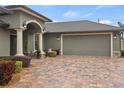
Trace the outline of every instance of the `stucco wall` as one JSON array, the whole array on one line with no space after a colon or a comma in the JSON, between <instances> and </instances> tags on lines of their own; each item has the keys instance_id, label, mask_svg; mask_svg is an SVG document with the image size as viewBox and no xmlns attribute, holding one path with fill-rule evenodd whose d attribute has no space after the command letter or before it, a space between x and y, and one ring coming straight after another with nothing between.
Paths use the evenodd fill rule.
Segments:
<instances>
[{"instance_id":1,"label":"stucco wall","mask_svg":"<svg viewBox=\"0 0 124 93\"><path fill-rule=\"evenodd\" d=\"M118 53L121 49L121 44L120 37L121 36L117 35L117 38L114 38L113 36L113 51L118 51Z\"/></svg>"},{"instance_id":2,"label":"stucco wall","mask_svg":"<svg viewBox=\"0 0 124 93\"><path fill-rule=\"evenodd\" d=\"M121 42L121 50L124 51L124 39L122 39Z\"/></svg>"},{"instance_id":3,"label":"stucco wall","mask_svg":"<svg viewBox=\"0 0 124 93\"><path fill-rule=\"evenodd\" d=\"M3 21L10 24L10 28L19 28L20 26L20 16L18 11L14 12L14 13L10 15L6 15L0 16L0 20L4 20Z\"/></svg>"},{"instance_id":4,"label":"stucco wall","mask_svg":"<svg viewBox=\"0 0 124 93\"><path fill-rule=\"evenodd\" d=\"M57 33L50 34L52 33L48 33L43 35L43 42L44 40L43 45L44 50L46 50L50 48L55 49L60 49L61 44L59 39L58 41L57 38L58 36L59 38L61 34L55 34ZM117 38L113 38L113 51L120 52L120 47L121 49L120 42L120 38L118 34Z\"/></svg>"},{"instance_id":5,"label":"stucco wall","mask_svg":"<svg viewBox=\"0 0 124 93\"><path fill-rule=\"evenodd\" d=\"M61 41L56 39L60 37L60 34L44 34L43 37L43 49L45 50L49 50L47 49L51 48L55 50L56 50L60 49L61 43Z\"/></svg>"},{"instance_id":6,"label":"stucco wall","mask_svg":"<svg viewBox=\"0 0 124 93\"><path fill-rule=\"evenodd\" d=\"M9 56L10 54L10 32L2 29L0 29L0 56Z\"/></svg>"},{"instance_id":7,"label":"stucco wall","mask_svg":"<svg viewBox=\"0 0 124 93\"><path fill-rule=\"evenodd\" d=\"M32 20L36 20L37 21L44 27L44 22L41 20L28 14L21 11L14 11L13 14L9 15L0 16L0 20L4 20L3 21L10 24L10 28L18 28L23 27L23 23L26 21Z\"/></svg>"},{"instance_id":8,"label":"stucco wall","mask_svg":"<svg viewBox=\"0 0 124 93\"><path fill-rule=\"evenodd\" d=\"M34 20L36 20L38 22L44 27L44 22L37 18L30 15L26 13L20 12L20 21L21 27L25 21Z\"/></svg>"}]
</instances>

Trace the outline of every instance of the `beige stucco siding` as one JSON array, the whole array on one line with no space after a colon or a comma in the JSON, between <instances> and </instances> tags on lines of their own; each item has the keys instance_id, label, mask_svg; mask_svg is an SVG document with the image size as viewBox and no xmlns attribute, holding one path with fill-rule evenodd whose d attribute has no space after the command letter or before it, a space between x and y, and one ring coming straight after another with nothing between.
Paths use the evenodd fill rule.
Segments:
<instances>
[{"instance_id":1,"label":"beige stucco siding","mask_svg":"<svg viewBox=\"0 0 124 93\"><path fill-rule=\"evenodd\" d=\"M9 31L6 31L2 29L0 29L0 56L9 56L10 54L10 35Z\"/></svg>"}]
</instances>

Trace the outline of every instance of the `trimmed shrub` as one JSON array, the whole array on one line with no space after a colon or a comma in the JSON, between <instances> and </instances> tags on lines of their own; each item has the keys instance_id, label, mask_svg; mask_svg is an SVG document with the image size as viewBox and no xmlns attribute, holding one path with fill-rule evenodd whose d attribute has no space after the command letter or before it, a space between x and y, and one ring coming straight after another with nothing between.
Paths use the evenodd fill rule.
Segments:
<instances>
[{"instance_id":1,"label":"trimmed shrub","mask_svg":"<svg viewBox=\"0 0 124 93\"><path fill-rule=\"evenodd\" d=\"M16 61L15 66L15 73L20 73L22 70L22 61Z\"/></svg>"},{"instance_id":2,"label":"trimmed shrub","mask_svg":"<svg viewBox=\"0 0 124 93\"><path fill-rule=\"evenodd\" d=\"M27 56L15 56L11 59L17 61L22 61L22 66L25 67L29 67L30 66L31 58Z\"/></svg>"},{"instance_id":3,"label":"trimmed shrub","mask_svg":"<svg viewBox=\"0 0 124 93\"><path fill-rule=\"evenodd\" d=\"M59 49L57 50L53 50L57 52L57 55L60 55L60 50Z\"/></svg>"},{"instance_id":4,"label":"trimmed shrub","mask_svg":"<svg viewBox=\"0 0 124 93\"><path fill-rule=\"evenodd\" d=\"M49 57L56 57L57 56L57 52L55 51L50 51L52 52L48 52L47 55Z\"/></svg>"},{"instance_id":5,"label":"trimmed shrub","mask_svg":"<svg viewBox=\"0 0 124 93\"><path fill-rule=\"evenodd\" d=\"M124 57L124 51L121 51L121 56Z\"/></svg>"},{"instance_id":6,"label":"trimmed shrub","mask_svg":"<svg viewBox=\"0 0 124 93\"><path fill-rule=\"evenodd\" d=\"M0 60L5 60L3 61L7 60L5 61L11 60L12 57L10 56L3 56L5 57L0 57Z\"/></svg>"},{"instance_id":7,"label":"trimmed shrub","mask_svg":"<svg viewBox=\"0 0 124 93\"><path fill-rule=\"evenodd\" d=\"M12 60L8 61L2 60L0 62L0 85L4 85L8 84L8 83L12 78L12 76L15 70L15 61L10 61Z\"/></svg>"}]
</instances>

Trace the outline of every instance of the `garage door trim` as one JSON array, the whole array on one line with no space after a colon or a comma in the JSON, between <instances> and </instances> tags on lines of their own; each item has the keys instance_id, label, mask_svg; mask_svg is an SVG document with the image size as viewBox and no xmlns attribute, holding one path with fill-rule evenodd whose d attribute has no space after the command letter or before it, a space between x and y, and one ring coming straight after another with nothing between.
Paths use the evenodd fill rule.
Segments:
<instances>
[{"instance_id":1,"label":"garage door trim","mask_svg":"<svg viewBox=\"0 0 124 93\"><path fill-rule=\"evenodd\" d=\"M61 50L60 48L61 52L61 55L63 55L63 40L64 36L78 35L110 35L110 44L111 48L110 46L111 50L110 48L111 54L110 55L112 58L113 54L113 36L112 32L108 32L104 33L82 33L68 34L61 34Z\"/></svg>"}]
</instances>

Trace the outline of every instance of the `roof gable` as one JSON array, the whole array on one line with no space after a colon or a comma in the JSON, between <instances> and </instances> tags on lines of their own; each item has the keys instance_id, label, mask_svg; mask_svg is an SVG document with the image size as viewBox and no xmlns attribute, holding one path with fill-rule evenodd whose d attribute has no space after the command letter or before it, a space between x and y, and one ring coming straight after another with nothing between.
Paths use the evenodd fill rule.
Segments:
<instances>
[{"instance_id":1,"label":"roof gable","mask_svg":"<svg viewBox=\"0 0 124 93\"><path fill-rule=\"evenodd\" d=\"M46 22L52 22L52 20L48 18L33 10L23 5L11 5L9 6L5 6L5 8L7 8L9 10L14 10L12 11L16 10L20 10L31 15L40 19Z\"/></svg>"}]
</instances>

